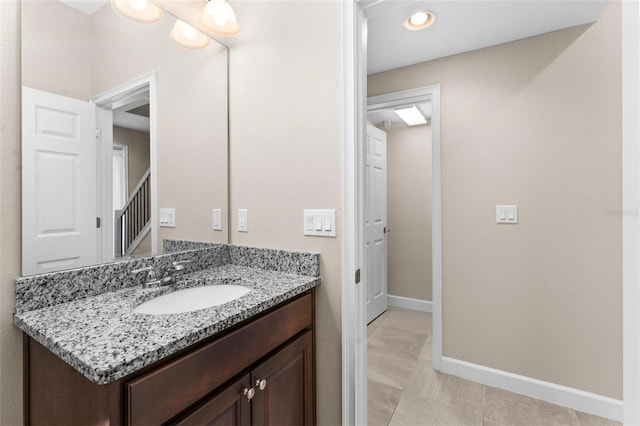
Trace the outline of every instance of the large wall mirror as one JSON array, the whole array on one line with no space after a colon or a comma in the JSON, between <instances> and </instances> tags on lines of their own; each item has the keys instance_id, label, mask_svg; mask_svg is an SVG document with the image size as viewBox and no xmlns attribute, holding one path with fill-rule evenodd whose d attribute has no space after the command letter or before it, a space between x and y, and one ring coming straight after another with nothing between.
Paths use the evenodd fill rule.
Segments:
<instances>
[{"instance_id":1,"label":"large wall mirror","mask_svg":"<svg viewBox=\"0 0 640 426\"><path fill-rule=\"evenodd\" d=\"M228 49L212 39L206 49L192 50L175 45L169 35L177 19L165 11L163 19L157 24L140 24L126 20L114 11L108 1L22 0L22 120L23 276L160 253L165 238L228 243ZM221 219L214 230L214 210L221 210Z\"/></svg>"}]
</instances>

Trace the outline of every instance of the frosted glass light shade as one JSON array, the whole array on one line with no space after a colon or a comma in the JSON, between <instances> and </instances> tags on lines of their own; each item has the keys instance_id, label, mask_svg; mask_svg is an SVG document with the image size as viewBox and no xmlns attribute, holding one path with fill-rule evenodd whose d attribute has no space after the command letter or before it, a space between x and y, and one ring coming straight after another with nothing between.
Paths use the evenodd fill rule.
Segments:
<instances>
[{"instance_id":1,"label":"frosted glass light shade","mask_svg":"<svg viewBox=\"0 0 640 426\"><path fill-rule=\"evenodd\" d=\"M204 9L200 19L201 24L212 33L225 36L233 36L239 34L239 28L235 14L232 8L226 0L210 0Z\"/></svg>"},{"instance_id":2,"label":"frosted glass light shade","mask_svg":"<svg viewBox=\"0 0 640 426\"><path fill-rule=\"evenodd\" d=\"M209 44L209 37L208 37L193 27L180 20L177 20L170 34L170 39L180 46L189 49L201 49L206 48Z\"/></svg>"},{"instance_id":3,"label":"frosted glass light shade","mask_svg":"<svg viewBox=\"0 0 640 426\"><path fill-rule=\"evenodd\" d=\"M144 23L148 24L160 22L163 16L163 11L159 7L147 0L111 0L112 8L119 14L125 18L138 23Z\"/></svg>"}]
</instances>

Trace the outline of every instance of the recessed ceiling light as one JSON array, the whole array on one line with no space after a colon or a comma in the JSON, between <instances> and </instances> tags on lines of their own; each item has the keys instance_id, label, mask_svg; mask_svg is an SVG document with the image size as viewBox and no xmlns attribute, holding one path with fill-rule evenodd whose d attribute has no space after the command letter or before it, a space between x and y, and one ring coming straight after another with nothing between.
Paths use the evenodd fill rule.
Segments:
<instances>
[{"instance_id":1,"label":"recessed ceiling light","mask_svg":"<svg viewBox=\"0 0 640 426\"><path fill-rule=\"evenodd\" d=\"M421 124L425 124L427 122L425 118L415 105L414 106L394 109L394 113L398 115L407 125L412 126Z\"/></svg>"},{"instance_id":2,"label":"recessed ceiling light","mask_svg":"<svg viewBox=\"0 0 640 426\"><path fill-rule=\"evenodd\" d=\"M435 19L434 15L430 12L422 11L413 14L406 20L404 25L407 29L416 31L424 29L430 26L434 23Z\"/></svg>"}]
</instances>

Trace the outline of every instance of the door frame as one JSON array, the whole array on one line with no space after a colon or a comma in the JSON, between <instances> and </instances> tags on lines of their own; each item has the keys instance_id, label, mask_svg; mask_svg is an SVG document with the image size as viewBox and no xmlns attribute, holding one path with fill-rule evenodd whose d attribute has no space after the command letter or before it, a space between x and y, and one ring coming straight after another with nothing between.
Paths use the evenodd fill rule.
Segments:
<instances>
[{"instance_id":1,"label":"door frame","mask_svg":"<svg viewBox=\"0 0 640 426\"><path fill-rule=\"evenodd\" d=\"M633 425L640 424L640 252L640 149L639 145L640 127L638 120L640 113L640 37L639 33L640 23L640 9L638 2L622 1L622 136L623 234L623 255L622 262L623 284L623 424Z\"/></svg>"},{"instance_id":2,"label":"door frame","mask_svg":"<svg viewBox=\"0 0 640 426\"><path fill-rule=\"evenodd\" d=\"M413 103L431 102L432 106L431 126L432 136L432 181L431 185L432 195L432 260L432 301L433 305L432 352L432 361L434 369L441 371L442 367L442 192L441 188L442 176L440 108L440 85L436 84L418 88L394 92L367 98L367 112L381 108L397 106ZM364 202L365 210L368 204Z\"/></svg>"},{"instance_id":3,"label":"door frame","mask_svg":"<svg viewBox=\"0 0 640 426\"><path fill-rule=\"evenodd\" d=\"M98 170L100 178L102 194L99 195L101 216L105 218L112 217L112 175L111 168L113 140L113 116L112 109L116 108L133 99L142 92L149 92L150 126L150 155L151 241L152 255L158 254L158 220L157 216L158 208L158 127L157 104L157 73L153 71L96 95L89 100L98 106L98 117L97 125L102 129L101 142L101 147L98 151ZM103 235L108 235L108 238L102 238L102 255L104 260L110 255L112 262L114 250L114 234L112 221L103 220Z\"/></svg>"},{"instance_id":4,"label":"door frame","mask_svg":"<svg viewBox=\"0 0 640 426\"><path fill-rule=\"evenodd\" d=\"M127 194L129 186L129 178L128 167L129 163L128 158L128 147L127 145L112 143L113 151L122 151L125 166L123 171L124 175L124 180L123 178L125 191L124 193ZM125 195L125 200L127 198ZM113 187L112 190L113 193Z\"/></svg>"}]
</instances>

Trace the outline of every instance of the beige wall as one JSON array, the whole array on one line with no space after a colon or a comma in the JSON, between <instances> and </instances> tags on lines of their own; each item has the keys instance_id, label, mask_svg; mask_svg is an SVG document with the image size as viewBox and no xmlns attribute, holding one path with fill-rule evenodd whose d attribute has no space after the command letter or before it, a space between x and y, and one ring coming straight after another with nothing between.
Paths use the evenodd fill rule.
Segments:
<instances>
[{"instance_id":1,"label":"beige wall","mask_svg":"<svg viewBox=\"0 0 640 426\"><path fill-rule=\"evenodd\" d=\"M598 23L553 33L370 76L369 96L439 83L441 87L443 186L443 355L619 399L622 395L621 176L621 67L620 2L607 5ZM495 225L495 204L518 204L519 225Z\"/></svg>"},{"instance_id":2,"label":"beige wall","mask_svg":"<svg viewBox=\"0 0 640 426\"><path fill-rule=\"evenodd\" d=\"M0 425L22 424L22 336L20 331L13 326L12 317L14 310L14 289L13 278L20 275L21 232L20 195L20 23L19 3L15 1L0 1L0 186L0 264Z\"/></svg>"},{"instance_id":3,"label":"beige wall","mask_svg":"<svg viewBox=\"0 0 640 426\"><path fill-rule=\"evenodd\" d=\"M248 233L232 232L231 240L235 244L316 251L321 254L322 283L317 292L316 312L317 330L317 417L319 424L334 425L341 423L341 242L339 238L303 237L303 209L336 208L338 236L342 227L341 156L342 139L341 90L340 1L242 1L233 4L241 24L241 31L231 50L230 66L231 84L231 209L248 208ZM323 24L309 27L310 16L314 22Z\"/></svg>"},{"instance_id":4,"label":"beige wall","mask_svg":"<svg viewBox=\"0 0 640 426\"><path fill-rule=\"evenodd\" d=\"M130 197L137 185L149 168L150 148L149 133L120 127L114 126L113 131L113 143L128 146L128 192Z\"/></svg>"},{"instance_id":5,"label":"beige wall","mask_svg":"<svg viewBox=\"0 0 640 426\"><path fill-rule=\"evenodd\" d=\"M388 235L388 294L397 296L432 301L431 229L431 125L424 125L411 127L394 123L393 128L386 130L387 138L387 222L391 231Z\"/></svg>"},{"instance_id":6,"label":"beige wall","mask_svg":"<svg viewBox=\"0 0 640 426\"><path fill-rule=\"evenodd\" d=\"M92 54L91 19L85 14L58 1L46 1L46 9L42 1L32 0L23 2L23 26L29 30L24 32L22 40L23 63L22 70L23 85L29 87L73 98L85 100L95 94L92 90L91 66Z\"/></svg>"}]
</instances>

